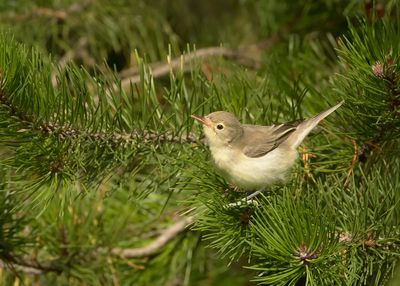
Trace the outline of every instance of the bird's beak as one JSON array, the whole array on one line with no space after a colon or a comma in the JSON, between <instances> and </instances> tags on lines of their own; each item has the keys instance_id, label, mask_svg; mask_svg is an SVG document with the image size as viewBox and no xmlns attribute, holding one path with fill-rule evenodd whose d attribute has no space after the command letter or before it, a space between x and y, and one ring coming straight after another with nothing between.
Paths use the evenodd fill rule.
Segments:
<instances>
[{"instance_id":1,"label":"bird's beak","mask_svg":"<svg viewBox=\"0 0 400 286\"><path fill-rule=\"evenodd\" d=\"M211 127L212 125L212 123L210 119L206 117L202 117L194 115L191 115L191 117L199 122L204 125L208 127Z\"/></svg>"}]
</instances>

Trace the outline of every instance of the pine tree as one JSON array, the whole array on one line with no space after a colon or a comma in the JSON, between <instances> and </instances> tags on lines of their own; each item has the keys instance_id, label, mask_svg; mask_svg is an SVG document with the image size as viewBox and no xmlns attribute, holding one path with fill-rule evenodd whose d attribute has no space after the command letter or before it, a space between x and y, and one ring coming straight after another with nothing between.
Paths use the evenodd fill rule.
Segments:
<instances>
[{"instance_id":1,"label":"pine tree","mask_svg":"<svg viewBox=\"0 0 400 286\"><path fill-rule=\"evenodd\" d=\"M2 285L370 285L398 285L400 278L400 175L400 10L396 1L297 1L229 1L219 4L214 1L92 1L22 1L17 5L14 0L0 3L0 239L0 279ZM299 148L299 158L287 182L271 187L251 202L237 204L245 195L222 178L214 168L200 128L189 116L219 110L231 111L244 123L265 125L309 117L343 99L344 105L320 124Z\"/></svg>"}]
</instances>

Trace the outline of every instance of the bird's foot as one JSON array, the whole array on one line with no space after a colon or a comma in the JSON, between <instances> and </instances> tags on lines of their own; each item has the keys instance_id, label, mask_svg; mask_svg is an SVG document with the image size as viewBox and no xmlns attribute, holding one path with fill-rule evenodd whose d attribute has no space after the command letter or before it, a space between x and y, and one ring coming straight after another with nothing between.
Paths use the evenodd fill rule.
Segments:
<instances>
[{"instance_id":1,"label":"bird's foot","mask_svg":"<svg viewBox=\"0 0 400 286\"><path fill-rule=\"evenodd\" d=\"M240 206L244 204L257 204L257 202L252 199L261 193L265 191L265 189L261 189L256 191L244 198L236 202L228 204L228 207L231 207Z\"/></svg>"}]
</instances>

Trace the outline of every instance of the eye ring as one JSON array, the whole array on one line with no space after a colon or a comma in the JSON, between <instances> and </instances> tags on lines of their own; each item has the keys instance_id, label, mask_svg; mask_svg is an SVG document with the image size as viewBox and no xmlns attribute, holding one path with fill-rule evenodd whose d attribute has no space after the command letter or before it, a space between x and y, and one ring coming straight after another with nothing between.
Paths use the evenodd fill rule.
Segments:
<instances>
[{"instance_id":1,"label":"eye ring","mask_svg":"<svg viewBox=\"0 0 400 286\"><path fill-rule=\"evenodd\" d=\"M218 123L216 127L219 131L220 130L224 129L224 125L220 123L219 124Z\"/></svg>"}]
</instances>

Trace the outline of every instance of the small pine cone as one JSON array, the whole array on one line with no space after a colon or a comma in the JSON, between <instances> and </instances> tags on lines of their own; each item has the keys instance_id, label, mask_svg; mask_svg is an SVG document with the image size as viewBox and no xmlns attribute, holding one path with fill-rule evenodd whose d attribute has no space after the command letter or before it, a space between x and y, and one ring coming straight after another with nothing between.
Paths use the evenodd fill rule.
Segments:
<instances>
[{"instance_id":1,"label":"small pine cone","mask_svg":"<svg viewBox=\"0 0 400 286\"><path fill-rule=\"evenodd\" d=\"M376 62L376 63L372 65L372 71L374 75L380 79L384 79L385 77L384 71L384 67L382 63L379 61Z\"/></svg>"}]
</instances>

